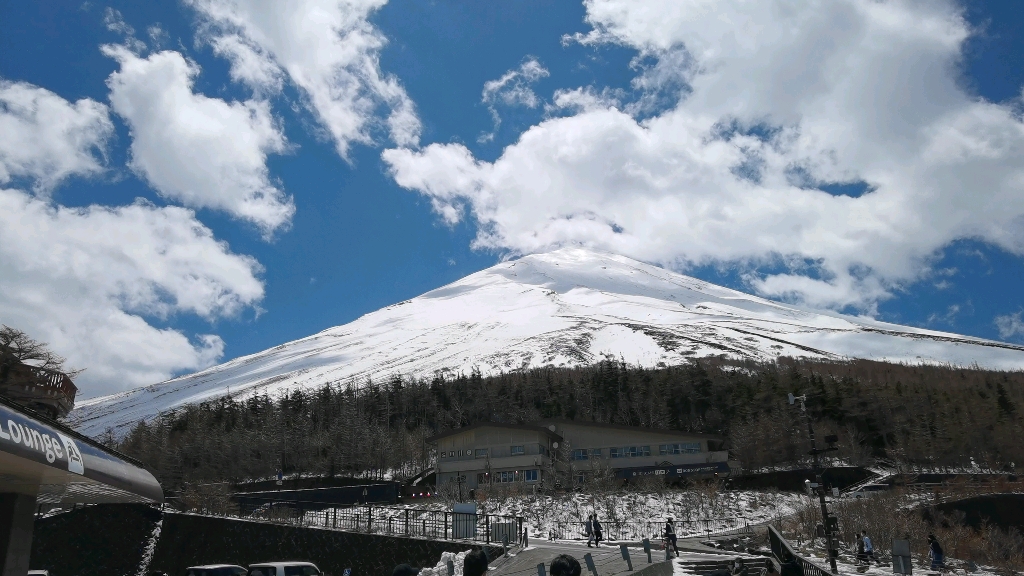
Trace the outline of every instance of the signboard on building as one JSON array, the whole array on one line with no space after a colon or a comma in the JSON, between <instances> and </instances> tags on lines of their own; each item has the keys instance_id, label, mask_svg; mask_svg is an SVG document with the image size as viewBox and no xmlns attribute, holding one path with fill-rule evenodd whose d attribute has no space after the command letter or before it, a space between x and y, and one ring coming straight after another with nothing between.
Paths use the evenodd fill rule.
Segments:
<instances>
[{"instance_id":1,"label":"signboard on building","mask_svg":"<svg viewBox=\"0 0 1024 576\"><path fill-rule=\"evenodd\" d=\"M679 477L719 473L725 475L729 474L730 470L727 462L708 463L662 466L654 466L616 469L616 478L625 479L648 476Z\"/></svg>"}]
</instances>

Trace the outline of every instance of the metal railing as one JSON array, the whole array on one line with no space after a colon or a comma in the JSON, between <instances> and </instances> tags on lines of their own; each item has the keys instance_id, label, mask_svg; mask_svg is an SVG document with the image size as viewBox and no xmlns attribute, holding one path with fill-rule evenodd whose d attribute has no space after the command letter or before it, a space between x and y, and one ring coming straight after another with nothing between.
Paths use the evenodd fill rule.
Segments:
<instances>
[{"instance_id":1,"label":"metal railing","mask_svg":"<svg viewBox=\"0 0 1024 576\"><path fill-rule=\"evenodd\" d=\"M740 517L731 518L712 518L681 520L674 520L675 531L678 537L708 536L726 533L752 533L753 529L746 518ZM603 539L610 541L639 541L646 538L659 542L663 537L666 521L653 519L649 520L619 522L611 521L601 521ZM556 539L583 540L587 539L585 522L561 522L550 525L548 537Z\"/></svg>"},{"instance_id":2,"label":"metal railing","mask_svg":"<svg viewBox=\"0 0 1024 576\"><path fill-rule=\"evenodd\" d=\"M524 542L525 534L522 517L487 514L473 514L423 509L364 506L332 505L319 502L273 501L260 504L245 504L239 506L239 518L306 527L313 527L343 531L383 535L425 538L435 540L468 541L496 544L517 545Z\"/></svg>"},{"instance_id":3,"label":"metal railing","mask_svg":"<svg viewBox=\"0 0 1024 576\"><path fill-rule=\"evenodd\" d=\"M830 571L810 561L798 554L789 542L772 526L768 524L768 531L769 543L776 566L777 572L782 576L832 576Z\"/></svg>"}]
</instances>

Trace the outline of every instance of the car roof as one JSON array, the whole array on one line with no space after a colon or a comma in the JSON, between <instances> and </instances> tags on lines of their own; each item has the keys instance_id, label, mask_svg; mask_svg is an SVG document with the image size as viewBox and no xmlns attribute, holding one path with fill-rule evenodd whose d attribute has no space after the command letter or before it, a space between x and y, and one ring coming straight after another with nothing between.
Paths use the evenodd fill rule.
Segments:
<instances>
[{"instance_id":1,"label":"car roof","mask_svg":"<svg viewBox=\"0 0 1024 576\"><path fill-rule=\"evenodd\" d=\"M187 570L198 569L206 569L229 568L240 568L244 570L245 568L241 566L237 565L225 564L211 564L213 565L208 565L194 566L188 567Z\"/></svg>"},{"instance_id":2,"label":"car roof","mask_svg":"<svg viewBox=\"0 0 1024 576\"><path fill-rule=\"evenodd\" d=\"M308 566L316 568L319 570L314 563L303 561L283 561L281 562L269 562L252 564L248 565L250 569L268 567L281 568L287 566Z\"/></svg>"}]
</instances>

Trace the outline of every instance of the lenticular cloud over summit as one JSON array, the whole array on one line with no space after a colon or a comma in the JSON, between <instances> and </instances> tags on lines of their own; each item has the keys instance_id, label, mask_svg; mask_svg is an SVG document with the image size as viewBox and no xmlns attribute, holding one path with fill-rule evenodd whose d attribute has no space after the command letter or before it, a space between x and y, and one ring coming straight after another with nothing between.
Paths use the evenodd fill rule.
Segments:
<instances>
[{"instance_id":1,"label":"lenticular cloud over summit","mask_svg":"<svg viewBox=\"0 0 1024 576\"><path fill-rule=\"evenodd\" d=\"M710 356L772 360L781 356L833 359L864 358L904 362L972 364L998 369L1024 369L1024 347L829 313L814 312L752 296L624 257L578 248L567 248L501 263L415 298L370 313L348 324L192 374L128 392L81 402L71 417L82 432L96 435L111 427L125 432L131 423L183 405L228 396L238 398L336 383L364 384L369 378L379 381L395 375L422 378L479 371L484 375L547 366L574 367L611 359L648 367L681 364L695 358Z\"/></svg>"}]
</instances>

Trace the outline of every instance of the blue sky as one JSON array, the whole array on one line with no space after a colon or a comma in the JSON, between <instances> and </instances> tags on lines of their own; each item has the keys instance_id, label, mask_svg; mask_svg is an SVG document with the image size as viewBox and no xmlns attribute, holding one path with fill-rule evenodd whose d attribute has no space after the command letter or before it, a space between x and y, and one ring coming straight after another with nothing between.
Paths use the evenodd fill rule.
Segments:
<instances>
[{"instance_id":1,"label":"blue sky","mask_svg":"<svg viewBox=\"0 0 1024 576\"><path fill-rule=\"evenodd\" d=\"M720 14L695 16L688 2L355 2L303 0L267 17L268 8L218 0L157 3L44 1L0 4L0 128L17 137L0 144L0 191L6 193L0 244L0 320L48 341L80 368L85 396L148 383L299 338L442 285L515 255L576 243L633 256L748 292L900 323L1016 342L1024 341L1024 203L1021 88L1024 84L1024 5L1014 2L889 3L886 14L864 8L873 2L844 1L812 18L722 2ZM271 28L322 9L346 24L294 33ZM178 128L209 113L202 137ZM309 45L326 48L321 59L309 58ZM156 93L178 95L153 104ZM346 85L362 96L348 101Z\"/></svg>"}]
</instances>

